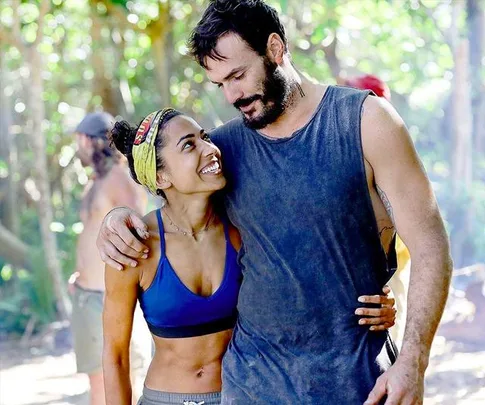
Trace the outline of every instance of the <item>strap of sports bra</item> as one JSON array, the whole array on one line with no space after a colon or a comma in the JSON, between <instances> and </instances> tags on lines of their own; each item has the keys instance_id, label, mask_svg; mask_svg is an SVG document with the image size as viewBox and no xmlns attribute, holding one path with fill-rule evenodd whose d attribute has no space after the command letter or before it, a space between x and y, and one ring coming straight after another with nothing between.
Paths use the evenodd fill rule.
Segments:
<instances>
[{"instance_id":1,"label":"strap of sports bra","mask_svg":"<svg viewBox=\"0 0 485 405\"><path fill-rule=\"evenodd\" d=\"M158 223L160 239L160 259L161 259L166 256L165 255L165 244L164 229L163 222L161 214L161 208L156 211L156 212Z\"/></svg>"}]
</instances>

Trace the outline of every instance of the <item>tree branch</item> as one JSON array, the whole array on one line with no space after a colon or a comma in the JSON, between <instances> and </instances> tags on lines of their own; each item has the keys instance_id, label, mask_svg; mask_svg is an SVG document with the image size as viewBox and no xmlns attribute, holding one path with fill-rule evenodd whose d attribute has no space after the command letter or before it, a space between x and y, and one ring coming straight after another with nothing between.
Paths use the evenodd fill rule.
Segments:
<instances>
[{"instance_id":1,"label":"tree branch","mask_svg":"<svg viewBox=\"0 0 485 405\"><path fill-rule=\"evenodd\" d=\"M30 261L30 257L29 252L32 248L27 245L11 232L0 223L0 257L4 258L8 262L16 266L23 267L27 269L31 268L32 263Z\"/></svg>"},{"instance_id":2,"label":"tree branch","mask_svg":"<svg viewBox=\"0 0 485 405\"><path fill-rule=\"evenodd\" d=\"M45 17L50 8L50 1L48 0L42 0L42 1L39 7L39 15L37 25L38 25L36 38L33 44L33 46L37 46L41 41L43 37L44 33L43 30Z\"/></svg>"},{"instance_id":3,"label":"tree branch","mask_svg":"<svg viewBox=\"0 0 485 405\"><path fill-rule=\"evenodd\" d=\"M334 33L334 36L331 42L327 46L323 46L322 48L324 52L326 60L333 75L336 80L340 76L341 72L341 65L336 53L338 39L337 38L336 33Z\"/></svg>"}]
</instances>

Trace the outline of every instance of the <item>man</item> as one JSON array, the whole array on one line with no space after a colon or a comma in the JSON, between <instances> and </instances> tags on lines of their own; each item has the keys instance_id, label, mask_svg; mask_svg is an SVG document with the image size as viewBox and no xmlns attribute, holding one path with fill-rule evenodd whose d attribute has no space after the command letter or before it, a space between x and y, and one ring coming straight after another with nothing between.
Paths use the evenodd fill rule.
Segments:
<instances>
[{"instance_id":1,"label":"man","mask_svg":"<svg viewBox=\"0 0 485 405\"><path fill-rule=\"evenodd\" d=\"M387 102L354 89L314 84L299 73L292 63L284 29L275 10L260 0L212 1L191 36L191 52L205 70L210 81L221 88L227 100L243 114L212 132L212 139L221 148L228 185L224 199L228 216L241 233L243 244L239 257L244 272L238 303L239 316L232 340L223 361L222 404L376 404L385 400L387 404L422 404L425 372L432 340L446 300L451 270L448 241L432 190L401 118ZM347 315L355 308L353 301L362 294L377 294L391 275L386 253L391 256L395 228L399 231L413 258L407 325L402 351L397 360L387 333L372 335L364 329L352 326L355 320ZM105 261L115 267L125 264L136 265L136 261L123 255L139 258L147 250L129 231L126 224L133 224L141 238L145 235L143 223L134 215L122 209L109 215L98 237L98 246Z\"/></svg>"},{"instance_id":2,"label":"man","mask_svg":"<svg viewBox=\"0 0 485 405\"><path fill-rule=\"evenodd\" d=\"M80 215L83 225L83 230L78 239L76 271L70 278L70 286L73 302L72 327L78 372L88 374L90 386L90 403L96 405L105 403L105 397L102 370L102 349L103 345L102 318L104 287L104 264L96 251L95 240L104 216L114 207L122 205L132 208L139 213L143 213L146 203L146 193L130 179L125 158L110 148L107 133L115 121L111 115L102 112L88 114L80 123L76 129L77 154L83 166L93 168L93 174L85 190L82 201Z\"/></svg>"}]
</instances>

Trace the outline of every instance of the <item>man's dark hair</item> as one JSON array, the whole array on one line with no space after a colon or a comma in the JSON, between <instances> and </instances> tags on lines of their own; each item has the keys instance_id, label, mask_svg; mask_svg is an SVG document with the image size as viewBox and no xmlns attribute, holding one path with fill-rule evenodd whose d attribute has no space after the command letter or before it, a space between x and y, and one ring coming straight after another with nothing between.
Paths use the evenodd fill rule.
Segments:
<instances>
[{"instance_id":1,"label":"man's dark hair","mask_svg":"<svg viewBox=\"0 0 485 405\"><path fill-rule=\"evenodd\" d=\"M207 68L206 59L208 57L217 60L223 60L224 56L218 53L216 49L217 41L224 35L228 33L234 33L238 35L256 52L262 56L266 55L268 37L273 33L279 34L287 51L287 40L284 28L275 9L271 7L261 0L212 0L191 35L188 46L191 54L203 68Z\"/></svg>"}]
</instances>

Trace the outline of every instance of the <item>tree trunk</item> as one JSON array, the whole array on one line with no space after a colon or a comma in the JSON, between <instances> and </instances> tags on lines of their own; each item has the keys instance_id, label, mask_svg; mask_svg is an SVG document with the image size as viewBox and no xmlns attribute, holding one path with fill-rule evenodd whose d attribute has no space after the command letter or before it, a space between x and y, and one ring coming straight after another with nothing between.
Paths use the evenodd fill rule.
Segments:
<instances>
[{"instance_id":1,"label":"tree trunk","mask_svg":"<svg viewBox=\"0 0 485 405\"><path fill-rule=\"evenodd\" d=\"M454 101L453 105L454 125L454 131L452 163L452 174L453 196L456 197L464 191L469 191L471 186L472 180L472 125L471 96L469 74L469 49L467 40L463 40L457 47L455 54L455 75L453 95Z\"/></svg>"},{"instance_id":2,"label":"tree trunk","mask_svg":"<svg viewBox=\"0 0 485 405\"><path fill-rule=\"evenodd\" d=\"M91 5L91 17L92 23L91 27L92 49L91 64L94 70L94 75L92 91L92 101L98 95L101 99L101 103L103 110L115 116L119 114L124 115L126 114L123 104L123 99L118 86L114 84L114 75L106 70L106 62L103 56L105 52L104 46L105 42L102 36L102 24L96 10L96 5ZM92 109L96 106L91 104L88 109Z\"/></svg>"},{"instance_id":3,"label":"tree trunk","mask_svg":"<svg viewBox=\"0 0 485 405\"><path fill-rule=\"evenodd\" d=\"M154 21L148 29L148 33L152 42L152 50L155 67L156 79L158 89L160 94L162 107L165 108L171 105L170 85L172 50L172 45L170 32L171 28L170 3L168 0L164 3L159 2L159 13L158 20Z\"/></svg>"},{"instance_id":4,"label":"tree trunk","mask_svg":"<svg viewBox=\"0 0 485 405\"><path fill-rule=\"evenodd\" d=\"M474 149L477 154L485 153L485 106L485 97L484 93L485 89L485 85L482 81L481 73L483 69L482 62L484 55L485 21L485 16L483 0L467 0L467 15L468 37L470 48L470 59L472 94L473 116L474 128L473 126L474 144Z\"/></svg>"},{"instance_id":5,"label":"tree trunk","mask_svg":"<svg viewBox=\"0 0 485 405\"><path fill-rule=\"evenodd\" d=\"M17 151L15 141L11 132L12 118L11 114L12 110L9 99L5 95L4 91L8 80L5 59L0 55L0 151L1 158L6 162L8 169L8 175L5 180L6 192L6 197L2 209L2 221L8 229L16 235L19 235L20 228L18 211L18 168Z\"/></svg>"},{"instance_id":6,"label":"tree trunk","mask_svg":"<svg viewBox=\"0 0 485 405\"><path fill-rule=\"evenodd\" d=\"M456 45L454 60L455 58L454 86L452 99L454 104L452 109L454 118L452 157L452 196L456 215L452 220L454 229L451 239L454 259L458 267L465 265L465 258L472 248L470 237L472 231L473 209L473 202L467 201L471 198L472 175L472 132L473 120L471 104L471 96L469 74L469 48L467 39Z\"/></svg>"},{"instance_id":7,"label":"tree trunk","mask_svg":"<svg viewBox=\"0 0 485 405\"><path fill-rule=\"evenodd\" d=\"M30 132L30 138L35 157L34 168L37 188L40 193L40 198L38 202L38 213L46 265L52 279L58 312L61 320L67 320L70 306L62 277L61 267L57 257L57 246L54 233L50 231L50 226L53 221L53 212L51 204L51 196L46 155L46 141L42 123L45 118L44 105L42 99L43 90L42 69L42 57L35 46L28 47L27 57L30 74L29 105L31 116L32 126Z\"/></svg>"}]
</instances>

